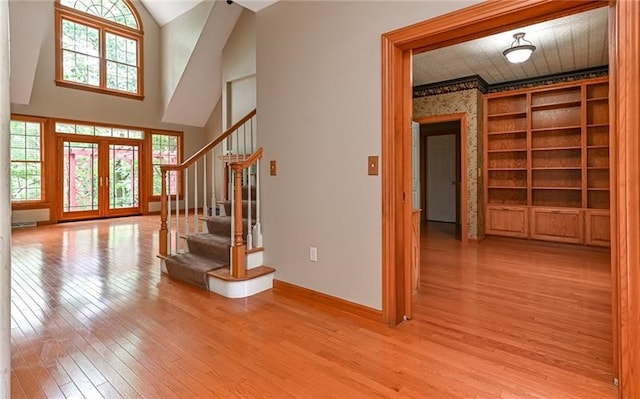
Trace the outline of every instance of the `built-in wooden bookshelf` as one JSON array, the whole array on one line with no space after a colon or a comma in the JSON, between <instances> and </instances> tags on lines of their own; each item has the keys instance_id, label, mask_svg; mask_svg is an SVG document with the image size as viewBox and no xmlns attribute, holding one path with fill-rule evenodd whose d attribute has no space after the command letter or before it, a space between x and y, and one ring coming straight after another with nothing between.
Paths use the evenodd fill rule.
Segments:
<instances>
[{"instance_id":1,"label":"built-in wooden bookshelf","mask_svg":"<svg viewBox=\"0 0 640 399\"><path fill-rule=\"evenodd\" d=\"M485 233L605 246L609 243L609 135L608 82L606 77L584 81L510 92L487 94L484 99L484 119Z\"/></svg>"}]
</instances>

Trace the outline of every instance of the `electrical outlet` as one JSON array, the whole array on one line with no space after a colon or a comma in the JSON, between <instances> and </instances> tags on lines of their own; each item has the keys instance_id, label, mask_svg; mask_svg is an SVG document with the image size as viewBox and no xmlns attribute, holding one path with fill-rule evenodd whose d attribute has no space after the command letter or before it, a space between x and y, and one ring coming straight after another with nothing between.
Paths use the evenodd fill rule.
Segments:
<instances>
[{"instance_id":1,"label":"electrical outlet","mask_svg":"<svg viewBox=\"0 0 640 399\"><path fill-rule=\"evenodd\" d=\"M310 261L315 262L317 262L317 248L315 247L310 247L309 250L309 257Z\"/></svg>"}]
</instances>

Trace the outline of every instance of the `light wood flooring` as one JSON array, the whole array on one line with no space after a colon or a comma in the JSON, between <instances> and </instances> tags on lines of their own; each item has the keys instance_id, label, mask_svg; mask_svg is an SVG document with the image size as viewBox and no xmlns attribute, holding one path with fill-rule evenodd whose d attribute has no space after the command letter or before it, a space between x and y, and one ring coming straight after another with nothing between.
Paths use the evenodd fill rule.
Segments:
<instances>
[{"instance_id":1,"label":"light wood flooring","mask_svg":"<svg viewBox=\"0 0 640 399\"><path fill-rule=\"evenodd\" d=\"M293 295L285 290L270 291L242 300L226 299L172 280L159 272L157 253L158 216L115 219L14 230L12 258L12 398L262 398L405 398L614 398L617 390L612 386L609 270L608 251L514 240L491 238L463 249L440 224L425 226L422 242L421 292L416 298L414 320L392 328Z\"/></svg>"}]
</instances>

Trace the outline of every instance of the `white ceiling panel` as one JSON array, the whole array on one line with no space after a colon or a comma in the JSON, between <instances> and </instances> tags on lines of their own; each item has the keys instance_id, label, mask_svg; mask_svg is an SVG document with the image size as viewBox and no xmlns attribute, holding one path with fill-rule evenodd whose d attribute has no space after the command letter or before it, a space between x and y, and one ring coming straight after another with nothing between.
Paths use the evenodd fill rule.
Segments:
<instances>
[{"instance_id":1,"label":"white ceiling panel","mask_svg":"<svg viewBox=\"0 0 640 399\"><path fill-rule=\"evenodd\" d=\"M186 12L202 2L204 0L140 0L160 27Z\"/></svg>"},{"instance_id":2,"label":"white ceiling panel","mask_svg":"<svg viewBox=\"0 0 640 399\"><path fill-rule=\"evenodd\" d=\"M222 1L226 2L226 0L141 0L144 5L159 26L162 26L176 18L194 7L204 1ZM234 0L234 2L254 12L257 12L277 2L279 0Z\"/></svg>"},{"instance_id":3,"label":"white ceiling panel","mask_svg":"<svg viewBox=\"0 0 640 399\"><path fill-rule=\"evenodd\" d=\"M600 66L608 64L608 9L605 7L517 29L439 49L415 55L413 62L414 84L415 86L475 75L480 75L487 83L492 84L524 79ZM536 50L528 61L520 64L510 64L502 53L513 41L513 34L517 32L526 32L525 39L530 41L536 46Z\"/></svg>"}]
</instances>

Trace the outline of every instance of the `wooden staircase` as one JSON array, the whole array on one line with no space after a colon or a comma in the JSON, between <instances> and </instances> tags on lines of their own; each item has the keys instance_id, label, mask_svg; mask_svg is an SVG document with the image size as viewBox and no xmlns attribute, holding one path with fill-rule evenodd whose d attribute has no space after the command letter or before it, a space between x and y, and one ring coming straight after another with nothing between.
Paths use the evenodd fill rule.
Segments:
<instances>
[{"instance_id":1,"label":"wooden staircase","mask_svg":"<svg viewBox=\"0 0 640 399\"><path fill-rule=\"evenodd\" d=\"M163 165L161 169L163 175L161 205L160 256L162 260L162 270L171 277L230 298L246 297L271 288L273 283L274 269L263 264L263 248L254 244L262 245L259 215L259 161L262 156L262 149L255 150L247 145L247 123L253 130L255 109L222 135L180 165ZM211 166L210 176L215 176L215 166L225 168L225 173L228 177L230 200L215 201L215 189L207 189L206 169ZM171 181L167 176L179 173L185 185L182 189L183 193L195 192L195 199L190 200L186 194L181 199L177 189L173 187L174 194L166 194ZM225 153L217 158L213 156L216 146L232 147L235 143L236 152ZM180 203L188 208L190 202L195 202L195 216L186 211L181 218ZM222 204L224 211L219 215L210 215L209 209L213 209ZM203 186L203 208L198 207L199 189ZM209 208L207 202L208 192L213 193ZM198 180L198 171L204 175L202 184ZM186 186L193 180L196 188ZM172 197L175 197L174 214L172 208ZM233 137L241 132L245 136ZM206 229L201 230L199 225L205 225ZM242 149L237 150L243 139ZM252 131L251 142L254 136Z\"/></svg>"}]
</instances>

